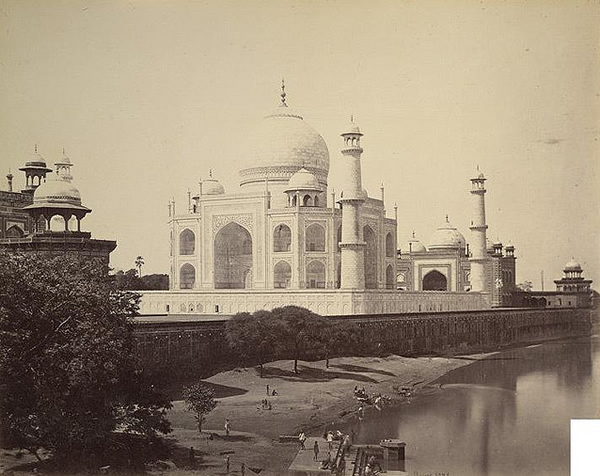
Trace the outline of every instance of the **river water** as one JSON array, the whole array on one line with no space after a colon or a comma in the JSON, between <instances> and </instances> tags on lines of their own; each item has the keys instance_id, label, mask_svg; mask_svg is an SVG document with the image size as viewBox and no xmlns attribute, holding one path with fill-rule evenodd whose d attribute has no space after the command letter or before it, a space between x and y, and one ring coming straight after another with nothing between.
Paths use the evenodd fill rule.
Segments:
<instances>
[{"instance_id":1,"label":"river water","mask_svg":"<svg viewBox=\"0 0 600 476\"><path fill-rule=\"evenodd\" d=\"M398 438L406 442L406 454L405 469L410 476L434 474L458 476L484 475L568 475L570 463L570 419L585 418L600 418L600 337L596 336L553 342L503 352L454 371L427 387L409 403L368 413L364 421L355 427L357 443L374 444L385 438Z\"/></svg>"}]
</instances>

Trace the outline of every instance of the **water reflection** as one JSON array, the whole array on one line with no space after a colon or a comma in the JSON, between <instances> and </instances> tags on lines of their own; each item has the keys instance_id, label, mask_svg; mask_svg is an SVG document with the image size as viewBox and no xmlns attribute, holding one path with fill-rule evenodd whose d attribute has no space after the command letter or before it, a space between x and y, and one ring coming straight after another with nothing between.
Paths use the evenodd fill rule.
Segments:
<instances>
[{"instance_id":1,"label":"water reflection","mask_svg":"<svg viewBox=\"0 0 600 476\"><path fill-rule=\"evenodd\" d=\"M600 393L600 345L598 337L593 337L546 344L507 351L450 373L433 384L419 397L399 408L370 413L365 421L356 429L358 442L375 443L384 437L400 438L407 442L407 470L409 474L448 472L453 475L507 475L528 474L563 475L569 472L569 424L571 418L600 418L600 405L597 397Z\"/></svg>"}]
</instances>

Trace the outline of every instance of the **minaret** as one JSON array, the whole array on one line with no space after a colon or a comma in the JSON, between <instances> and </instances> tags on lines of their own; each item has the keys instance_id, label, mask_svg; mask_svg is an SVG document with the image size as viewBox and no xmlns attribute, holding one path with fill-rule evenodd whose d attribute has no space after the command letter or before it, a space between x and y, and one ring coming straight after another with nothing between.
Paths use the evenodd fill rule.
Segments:
<instances>
[{"instance_id":1,"label":"minaret","mask_svg":"<svg viewBox=\"0 0 600 476\"><path fill-rule=\"evenodd\" d=\"M344 140L344 146L341 151L343 155L345 174L345 181L340 201L342 208L342 240L340 244L341 250L341 289L350 289L363 290L365 285L364 268L364 251L366 244L363 240L363 236L360 215L361 207L365 199L362 187L361 172L361 165L360 161L363 150L360 146L360 138L363 134L360 131L359 127L355 125L351 116L350 132L341 134Z\"/></svg>"},{"instance_id":2,"label":"minaret","mask_svg":"<svg viewBox=\"0 0 600 476\"><path fill-rule=\"evenodd\" d=\"M482 292L486 291L485 261L487 260L486 255L486 232L487 228L485 214L485 195L486 191L484 183L486 179L483 173L479 173L477 177L471 179L472 186L471 193L474 197L475 201L474 216L470 228L472 235L471 255L470 259L471 265L471 290L477 292Z\"/></svg>"}]
</instances>

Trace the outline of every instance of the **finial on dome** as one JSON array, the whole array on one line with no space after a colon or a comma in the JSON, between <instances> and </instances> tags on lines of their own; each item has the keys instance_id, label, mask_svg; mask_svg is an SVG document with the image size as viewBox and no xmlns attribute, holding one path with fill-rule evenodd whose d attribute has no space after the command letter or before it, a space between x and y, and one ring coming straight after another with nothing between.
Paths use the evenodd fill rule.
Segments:
<instances>
[{"instance_id":1,"label":"finial on dome","mask_svg":"<svg viewBox=\"0 0 600 476\"><path fill-rule=\"evenodd\" d=\"M287 107L286 101L286 97L285 86L284 78L282 78L281 85L281 95L280 93L281 99L281 106L283 106Z\"/></svg>"},{"instance_id":2,"label":"finial on dome","mask_svg":"<svg viewBox=\"0 0 600 476\"><path fill-rule=\"evenodd\" d=\"M412 238L416 238L414 229L412 232Z\"/></svg>"},{"instance_id":3,"label":"finial on dome","mask_svg":"<svg viewBox=\"0 0 600 476\"><path fill-rule=\"evenodd\" d=\"M449 217L447 213L445 219L447 224L448 222L449 224Z\"/></svg>"},{"instance_id":4,"label":"finial on dome","mask_svg":"<svg viewBox=\"0 0 600 476\"><path fill-rule=\"evenodd\" d=\"M212 169L213 168L209 169L209 178L212 178L213 177L213 173Z\"/></svg>"},{"instance_id":5,"label":"finial on dome","mask_svg":"<svg viewBox=\"0 0 600 476\"><path fill-rule=\"evenodd\" d=\"M351 114L350 121L353 125L354 123L354 118L353 114Z\"/></svg>"},{"instance_id":6,"label":"finial on dome","mask_svg":"<svg viewBox=\"0 0 600 476\"><path fill-rule=\"evenodd\" d=\"M34 150L35 153L38 153L38 145L39 144L35 143Z\"/></svg>"}]
</instances>

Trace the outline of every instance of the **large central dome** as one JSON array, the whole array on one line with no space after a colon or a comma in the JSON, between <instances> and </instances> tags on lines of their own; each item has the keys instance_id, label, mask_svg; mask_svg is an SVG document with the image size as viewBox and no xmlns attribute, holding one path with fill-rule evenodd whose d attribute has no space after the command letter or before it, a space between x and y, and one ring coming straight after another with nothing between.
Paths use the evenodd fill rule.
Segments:
<instances>
[{"instance_id":1,"label":"large central dome","mask_svg":"<svg viewBox=\"0 0 600 476\"><path fill-rule=\"evenodd\" d=\"M272 113L266 116L259 125L251 140L253 145L248 162L248 166L240 171L241 181L240 185L256 183L264 183L267 178L269 182L278 182L286 184L292 175L303 167L315 175L322 187L326 189L329 166L329 152L324 140L313 128L304 121L302 117L290 108L283 100L281 105Z\"/></svg>"}]
</instances>

